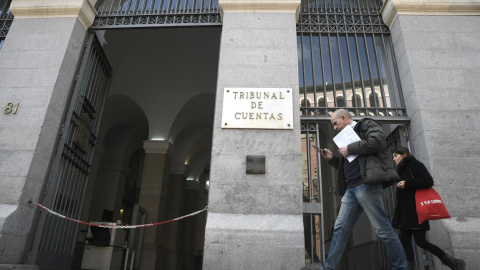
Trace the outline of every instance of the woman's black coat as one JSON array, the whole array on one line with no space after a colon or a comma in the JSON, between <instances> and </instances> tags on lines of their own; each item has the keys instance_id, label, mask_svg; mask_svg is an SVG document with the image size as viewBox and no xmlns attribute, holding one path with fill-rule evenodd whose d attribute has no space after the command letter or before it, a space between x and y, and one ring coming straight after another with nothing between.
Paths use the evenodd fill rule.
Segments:
<instances>
[{"instance_id":1,"label":"woman's black coat","mask_svg":"<svg viewBox=\"0 0 480 270\"><path fill-rule=\"evenodd\" d=\"M413 156L406 156L397 166L397 171L400 177L400 179L405 181L405 189L397 189L397 201L394 214L392 221L393 226L400 229L423 229L428 230L430 229L428 220L421 224L418 221L418 217L416 212L415 193L417 189L425 189L433 186L434 182L432 177L424 165Z\"/></svg>"}]
</instances>

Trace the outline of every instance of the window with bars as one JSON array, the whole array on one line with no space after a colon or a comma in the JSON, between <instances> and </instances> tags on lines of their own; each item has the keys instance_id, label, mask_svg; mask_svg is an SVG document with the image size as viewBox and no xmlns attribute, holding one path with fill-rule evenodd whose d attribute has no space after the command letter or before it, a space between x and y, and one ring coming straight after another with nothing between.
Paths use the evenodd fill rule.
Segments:
<instances>
[{"instance_id":1,"label":"window with bars","mask_svg":"<svg viewBox=\"0 0 480 270\"><path fill-rule=\"evenodd\" d=\"M377 0L322 0L314 1L304 0L301 7L300 20L297 26L297 40L299 65L300 95L301 117L320 116L327 116L337 108L347 108L353 115L362 116L406 116L399 82L389 30L383 23L380 12L382 2Z\"/></svg>"},{"instance_id":2,"label":"window with bars","mask_svg":"<svg viewBox=\"0 0 480 270\"><path fill-rule=\"evenodd\" d=\"M13 19L13 15L10 11L9 9L11 1L12 0L0 0L0 50L2 47L5 39L12 23Z\"/></svg>"}]
</instances>

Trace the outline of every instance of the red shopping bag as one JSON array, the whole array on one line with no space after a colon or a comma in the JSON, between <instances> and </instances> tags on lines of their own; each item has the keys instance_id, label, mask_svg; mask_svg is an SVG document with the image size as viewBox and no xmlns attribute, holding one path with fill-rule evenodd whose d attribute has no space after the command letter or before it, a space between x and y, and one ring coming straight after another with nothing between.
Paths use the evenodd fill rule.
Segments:
<instances>
[{"instance_id":1,"label":"red shopping bag","mask_svg":"<svg viewBox=\"0 0 480 270\"><path fill-rule=\"evenodd\" d=\"M417 189L415 193L416 206L416 210L419 222L420 225L426 220L434 220L450 218L450 216L439 194L431 187L426 189ZM415 179L411 170L412 179Z\"/></svg>"},{"instance_id":2,"label":"red shopping bag","mask_svg":"<svg viewBox=\"0 0 480 270\"><path fill-rule=\"evenodd\" d=\"M419 224L422 224L426 220L435 220L440 219L451 218L439 194L431 187L426 189L417 189L415 194L416 206L416 211L418 216Z\"/></svg>"}]
</instances>

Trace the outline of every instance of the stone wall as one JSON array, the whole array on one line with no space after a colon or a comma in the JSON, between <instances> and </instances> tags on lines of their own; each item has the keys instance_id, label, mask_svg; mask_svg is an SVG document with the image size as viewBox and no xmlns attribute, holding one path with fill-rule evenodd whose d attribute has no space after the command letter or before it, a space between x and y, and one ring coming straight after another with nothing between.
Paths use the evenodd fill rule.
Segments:
<instances>
[{"instance_id":1,"label":"stone wall","mask_svg":"<svg viewBox=\"0 0 480 270\"><path fill-rule=\"evenodd\" d=\"M480 264L478 253L480 234L480 228L474 225L480 223L480 186L478 181L480 156L480 125L479 106L480 94L480 30L479 1L444 1L436 3L426 3L418 1L417 9L413 8L415 1L395 1L388 1L384 7L385 13L389 4L394 6L396 19L389 21L394 17L384 13L387 24L391 25L392 38L408 115L411 119L411 144L414 155L430 169L435 181L435 188L441 195L452 217L451 219L431 222L432 230L429 234L430 240L448 253L466 259L469 270ZM436 258L434 262L435 269L444 269Z\"/></svg>"},{"instance_id":2,"label":"stone wall","mask_svg":"<svg viewBox=\"0 0 480 270\"><path fill-rule=\"evenodd\" d=\"M30 199L38 200L48 171L48 167L56 145L63 118L86 33L86 29L93 20L94 15L92 1L82 0L68 0L60 4L56 1L13 0L10 9L15 17L4 44L0 52L0 103L3 108L8 103L19 104L16 114L0 114L0 208L0 264L21 264L24 253L32 226L35 209L33 204L27 204Z\"/></svg>"},{"instance_id":3,"label":"stone wall","mask_svg":"<svg viewBox=\"0 0 480 270\"><path fill-rule=\"evenodd\" d=\"M298 103L298 74L295 6L278 13L278 5L271 12L261 11L251 11L261 7L245 3L231 9L223 7L223 24L220 54L210 178L209 205L206 229L203 269L299 269L305 265L304 251L301 185L300 121ZM221 129L224 87L267 88L293 88L292 110L294 114L293 129L279 130L253 129ZM265 174L246 174L246 155L265 155ZM263 8L282 3L273 1L249 1L257 4L263 2Z\"/></svg>"}]
</instances>

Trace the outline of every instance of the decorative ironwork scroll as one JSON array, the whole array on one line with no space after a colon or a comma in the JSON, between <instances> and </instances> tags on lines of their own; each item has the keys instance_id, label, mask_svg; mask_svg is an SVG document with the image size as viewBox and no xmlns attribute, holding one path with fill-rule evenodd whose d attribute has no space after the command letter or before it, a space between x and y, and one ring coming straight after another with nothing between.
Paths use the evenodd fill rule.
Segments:
<instances>
[{"instance_id":1,"label":"decorative ironwork scroll","mask_svg":"<svg viewBox=\"0 0 480 270\"><path fill-rule=\"evenodd\" d=\"M297 32L312 33L389 33L389 29L384 23L380 12L383 2L380 0L361 1L353 0L338 1L334 0L323 0L317 1L303 0L301 6L299 21L297 25Z\"/></svg>"},{"instance_id":2,"label":"decorative ironwork scroll","mask_svg":"<svg viewBox=\"0 0 480 270\"><path fill-rule=\"evenodd\" d=\"M357 116L360 117L403 117L407 115L405 108L371 108L373 107L367 108L363 108L358 107L354 108L346 108L353 117ZM325 116L329 119L331 115L337 108L320 108L304 107L300 107L302 116Z\"/></svg>"},{"instance_id":3,"label":"decorative ironwork scroll","mask_svg":"<svg viewBox=\"0 0 480 270\"><path fill-rule=\"evenodd\" d=\"M317 130L317 124L315 123L302 122L301 125L301 129L302 133L303 131L307 132L305 131L316 132Z\"/></svg>"},{"instance_id":4,"label":"decorative ironwork scroll","mask_svg":"<svg viewBox=\"0 0 480 270\"><path fill-rule=\"evenodd\" d=\"M85 112L78 117L78 126L76 130L75 130L73 142L79 149L81 152L86 153L91 133L92 126L91 124L93 119L90 115L89 113Z\"/></svg>"},{"instance_id":5,"label":"decorative ironwork scroll","mask_svg":"<svg viewBox=\"0 0 480 270\"><path fill-rule=\"evenodd\" d=\"M221 25L220 12L218 6L218 0L177 0L103 0L97 6L98 14L95 19L91 28L92 29L127 28L149 27L170 26L176 25L181 26L206 25Z\"/></svg>"}]
</instances>

